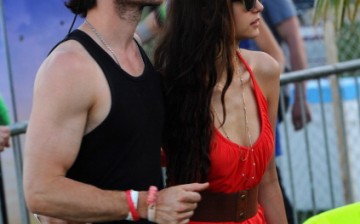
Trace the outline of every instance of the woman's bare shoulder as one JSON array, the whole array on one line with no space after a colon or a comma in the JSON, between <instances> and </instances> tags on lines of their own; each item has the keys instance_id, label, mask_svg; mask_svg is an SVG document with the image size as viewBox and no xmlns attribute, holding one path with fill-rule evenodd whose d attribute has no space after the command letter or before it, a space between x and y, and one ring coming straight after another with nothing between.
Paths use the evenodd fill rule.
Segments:
<instances>
[{"instance_id":1,"label":"woman's bare shoulder","mask_svg":"<svg viewBox=\"0 0 360 224\"><path fill-rule=\"evenodd\" d=\"M255 77L260 87L265 95L268 96L273 92L274 88L279 88L280 84L279 80L281 71L281 67L277 61L267 53L259 51L243 50L241 52L244 58L247 62L252 70Z\"/></svg>"},{"instance_id":2,"label":"woman's bare shoulder","mask_svg":"<svg viewBox=\"0 0 360 224\"><path fill-rule=\"evenodd\" d=\"M243 56L252 69L254 73L257 77L259 75L264 76L266 76L261 78L270 78L275 75L279 75L280 73L280 66L278 62L272 57L268 54L264 52L260 51L255 51L242 49L241 52Z\"/></svg>"}]
</instances>

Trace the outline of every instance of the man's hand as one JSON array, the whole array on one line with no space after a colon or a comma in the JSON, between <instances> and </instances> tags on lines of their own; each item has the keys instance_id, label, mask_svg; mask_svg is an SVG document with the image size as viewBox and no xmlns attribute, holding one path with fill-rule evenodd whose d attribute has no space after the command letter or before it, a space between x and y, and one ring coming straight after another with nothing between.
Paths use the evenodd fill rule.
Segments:
<instances>
[{"instance_id":1,"label":"man's hand","mask_svg":"<svg viewBox=\"0 0 360 224\"><path fill-rule=\"evenodd\" d=\"M295 100L294 104L292 108L292 122L296 131L300 130L304 127L304 123L302 119L301 103L300 100ZM303 105L305 112L305 124L309 123L312 120L311 115L308 103L304 100L304 104Z\"/></svg>"},{"instance_id":2,"label":"man's hand","mask_svg":"<svg viewBox=\"0 0 360 224\"><path fill-rule=\"evenodd\" d=\"M10 137L10 130L8 126L0 126L0 152L3 151L5 147L10 147L9 139Z\"/></svg>"},{"instance_id":3,"label":"man's hand","mask_svg":"<svg viewBox=\"0 0 360 224\"><path fill-rule=\"evenodd\" d=\"M198 203L201 199L199 192L204 190L210 187L208 183L201 184L197 183L193 183L191 184L179 185L177 186L166 188L158 193L156 205L156 215L155 219L156 223L165 224L183 224L188 223L196 208Z\"/></svg>"}]
</instances>

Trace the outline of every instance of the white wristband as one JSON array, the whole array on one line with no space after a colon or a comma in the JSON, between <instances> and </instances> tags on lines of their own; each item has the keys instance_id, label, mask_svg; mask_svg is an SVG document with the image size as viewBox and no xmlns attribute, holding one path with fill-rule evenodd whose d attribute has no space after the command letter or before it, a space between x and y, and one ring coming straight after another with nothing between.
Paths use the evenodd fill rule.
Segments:
<instances>
[{"instance_id":1,"label":"white wristband","mask_svg":"<svg viewBox=\"0 0 360 224\"><path fill-rule=\"evenodd\" d=\"M135 209L137 209L138 203L138 198L139 192L137 191L131 190L130 193L131 199L134 205ZM126 219L128 221L134 221L133 217L130 211L129 211L128 215Z\"/></svg>"},{"instance_id":2,"label":"white wristband","mask_svg":"<svg viewBox=\"0 0 360 224\"><path fill-rule=\"evenodd\" d=\"M138 206L138 200L139 192L137 191L131 190L131 198L134 204L136 210Z\"/></svg>"}]
</instances>

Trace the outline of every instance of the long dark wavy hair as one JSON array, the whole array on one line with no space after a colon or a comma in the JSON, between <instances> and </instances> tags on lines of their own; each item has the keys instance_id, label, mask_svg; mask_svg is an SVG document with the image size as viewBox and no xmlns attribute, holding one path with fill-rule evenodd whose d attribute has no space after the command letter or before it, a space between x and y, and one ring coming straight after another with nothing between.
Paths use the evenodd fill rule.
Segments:
<instances>
[{"instance_id":1,"label":"long dark wavy hair","mask_svg":"<svg viewBox=\"0 0 360 224\"><path fill-rule=\"evenodd\" d=\"M169 185L189 183L194 181L203 182L207 181L210 164L209 156L211 140L214 128L213 124L214 118L211 108L211 100L214 88L223 70L227 73L227 79L221 97L221 102L225 116L225 105L224 96L231 82L234 68L232 62L235 55L236 45L231 1L227 0L171 0L164 32L155 54L155 66L163 75L165 95L166 115L164 138L164 149L166 153L168 162L167 173Z\"/></svg>"},{"instance_id":2,"label":"long dark wavy hair","mask_svg":"<svg viewBox=\"0 0 360 224\"><path fill-rule=\"evenodd\" d=\"M87 11L95 6L96 6L96 0L70 0L66 2L65 3L66 7L70 9L74 14L78 14L82 17L86 17L87 13Z\"/></svg>"}]
</instances>

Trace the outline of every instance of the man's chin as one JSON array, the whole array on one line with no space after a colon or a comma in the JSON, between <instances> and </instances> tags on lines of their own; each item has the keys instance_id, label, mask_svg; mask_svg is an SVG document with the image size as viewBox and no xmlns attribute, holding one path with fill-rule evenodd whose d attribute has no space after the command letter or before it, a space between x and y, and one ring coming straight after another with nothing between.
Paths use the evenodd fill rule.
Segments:
<instances>
[{"instance_id":1,"label":"man's chin","mask_svg":"<svg viewBox=\"0 0 360 224\"><path fill-rule=\"evenodd\" d=\"M152 3L147 3L143 4L144 7L149 6L150 7L154 7L158 6L162 4L162 1L155 1Z\"/></svg>"},{"instance_id":2,"label":"man's chin","mask_svg":"<svg viewBox=\"0 0 360 224\"><path fill-rule=\"evenodd\" d=\"M161 5L163 2L163 0L114 0L120 5L134 5L144 7L148 6L153 7L155 7Z\"/></svg>"}]
</instances>

